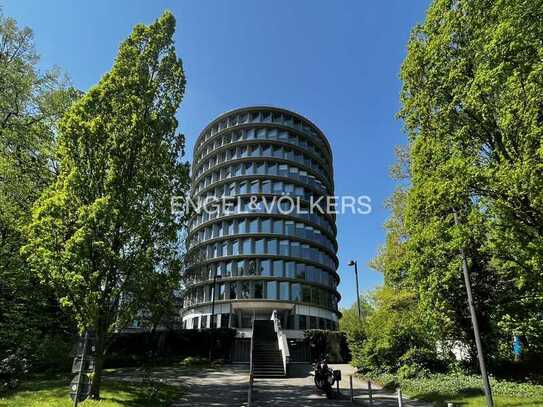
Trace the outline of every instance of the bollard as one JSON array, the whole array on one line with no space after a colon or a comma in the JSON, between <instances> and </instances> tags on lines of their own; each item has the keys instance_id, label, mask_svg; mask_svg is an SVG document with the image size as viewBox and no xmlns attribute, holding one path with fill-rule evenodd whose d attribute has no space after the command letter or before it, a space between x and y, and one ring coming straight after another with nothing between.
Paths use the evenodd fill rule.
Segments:
<instances>
[{"instance_id":1,"label":"bollard","mask_svg":"<svg viewBox=\"0 0 543 407\"><path fill-rule=\"evenodd\" d=\"M253 375L254 374L250 373L249 380L248 399L248 407L252 407L253 405L253 394L252 396L253 388L253 382L254 380Z\"/></svg>"},{"instance_id":2,"label":"bollard","mask_svg":"<svg viewBox=\"0 0 543 407\"><path fill-rule=\"evenodd\" d=\"M370 405L373 405L372 387L371 381L368 381L368 389L369 401Z\"/></svg>"},{"instance_id":3,"label":"bollard","mask_svg":"<svg viewBox=\"0 0 543 407\"><path fill-rule=\"evenodd\" d=\"M398 407L403 407L403 403L401 389L402 388L398 387Z\"/></svg>"},{"instance_id":4,"label":"bollard","mask_svg":"<svg viewBox=\"0 0 543 407\"><path fill-rule=\"evenodd\" d=\"M351 402L354 403L354 399L353 384L353 379L351 374L349 377L350 388L350 392Z\"/></svg>"}]
</instances>

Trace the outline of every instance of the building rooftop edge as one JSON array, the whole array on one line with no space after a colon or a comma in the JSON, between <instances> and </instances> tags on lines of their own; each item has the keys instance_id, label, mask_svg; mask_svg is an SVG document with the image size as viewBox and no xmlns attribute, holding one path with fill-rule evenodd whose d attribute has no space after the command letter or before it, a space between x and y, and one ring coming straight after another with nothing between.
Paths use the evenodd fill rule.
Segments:
<instances>
[{"instance_id":1,"label":"building rooftop edge","mask_svg":"<svg viewBox=\"0 0 543 407\"><path fill-rule=\"evenodd\" d=\"M201 139L208 129L214 125L218 121L234 113L238 112L249 111L257 109L266 109L289 114L296 116L298 118L306 121L317 130L329 151L332 158L333 158L333 155L330 143L324 133L312 120L301 114L295 111L288 109L276 106L268 105L248 105L250 106L239 107L231 109L220 114L210 121L202 131L201 131L194 144L194 152L198 147Z\"/></svg>"}]
</instances>

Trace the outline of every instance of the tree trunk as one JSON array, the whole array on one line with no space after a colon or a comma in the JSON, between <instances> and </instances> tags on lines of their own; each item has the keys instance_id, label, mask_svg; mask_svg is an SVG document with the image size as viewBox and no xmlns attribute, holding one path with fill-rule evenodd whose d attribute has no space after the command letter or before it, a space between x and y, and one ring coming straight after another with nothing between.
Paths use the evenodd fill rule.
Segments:
<instances>
[{"instance_id":1,"label":"tree trunk","mask_svg":"<svg viewBox=\"0 0 543 407\"><path fill-rule=\"evenodd\" d=\"M105 336L103 330L100 328L98 328L96 334L96 344L95 342L96 349L95 370L92 381L91 385L91 389L89 398L95 400L100 400L100 392L102 377L104 357L105 355Z\"/></svg>"}]
</instances>

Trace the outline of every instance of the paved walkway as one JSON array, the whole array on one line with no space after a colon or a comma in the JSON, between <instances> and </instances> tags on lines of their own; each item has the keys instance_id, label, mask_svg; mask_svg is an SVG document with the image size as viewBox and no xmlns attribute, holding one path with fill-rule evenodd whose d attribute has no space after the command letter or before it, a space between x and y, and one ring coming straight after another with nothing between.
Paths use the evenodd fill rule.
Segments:
<instances>
[{"instance_id":1,"label":"paved walkway","mask_svg":"<svg viewBox=\"0 0 543 407\"><path fill-rule=\"evenodd\" d=\"M327 399L324 393L318 390L315 385L311 365L291 365L290 377L282 379L255 379L253 402L254 407L280 406L285 407L299 407L342 406L351 405L349 383L349 375L354 374L354 368L346 364L329 366L333 369L342 371L342 379L340 383L341 398L336 400ZM373 407L391 407L399 405L395 394L385 392L377 386L373 385ZM369 406L367 383L353 377L353 385L355 400L355 405L364 405ZM403 407L425 407L429 404L404 399Z\"/></svg>"},{"instance_id":2,"label":"paved walkway","mask_svg":"<svg viewBox=\"0 0 543 407\"><path fill-rule=\"evenodd\" d=\"M247 365L227 365L221 368L213 369L199 369L172 367L161 367L153 369L153 377L156 381L161 379L168 384L181 386L186 389L185 395L173 405L176 406L207 407L236 407L247 406L249 374ZM290 369L290 376L286 378L255 379L253 390L253 407L303 407L344 406L351 405L349 386L349 376L355 372L351 365L329 365L334 369L342 370L342 378L340 385L341 399L334 400L326 398L325 394L317 389L314 383L311 364L291 364ZM385 392L374 384L373 389L374 398L373 407L394 407L398 405L396 395ZM355 399L355 405L364 406L369 406L367 384L353 376L353 384ZM130 369L121 369L114 374L107 375L119 379L134 380L134 371ZM421 402L404 400L403 407L426 407L431 405Z\"/></svg>"}]
</instances>

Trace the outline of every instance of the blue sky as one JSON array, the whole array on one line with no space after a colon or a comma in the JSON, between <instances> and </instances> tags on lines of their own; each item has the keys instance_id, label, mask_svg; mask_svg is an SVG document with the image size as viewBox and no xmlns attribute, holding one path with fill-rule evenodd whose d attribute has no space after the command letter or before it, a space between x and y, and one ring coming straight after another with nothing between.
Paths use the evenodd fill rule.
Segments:
<instances>
[{"instance_id":1,"label":"blue sky","mask_svg":"<svg viewBox=\"0 0 543 407\"><path fill-rule=\"evenodd\" d=\"M388 214L382 203L393 191L394 183L389 177L389 169L394 161L394 146L405 143L402 125L395 117L399 107L400 82L398 75L411 28L423 20L429 0L339 1L319 1L179 0L175 1L101 0L86 1L60 0L47 2L26 0L0 0L4 14L33 29L44 68L57 64L69 75L75 86L85 91L110 69L120 43L137 23L150 23L166 9L170 9L177 18L176 44L179 56L183 59L187 80L187 91L179 113L180 129L187 137L187 159L201 129L218 114L237 107L256 104L280 106L301 113L319 126L329 138L334 156L336 195L369 195L372 200L373 212L369 215L339 215L337 220L341 283L339 289L343 297L339 307L349 307L356 299L353 271L346 265L350 259L358 259L361 289L365 291L382 283L382 275L367 268L367 264L384 240L383 224Z\"/></svg>"}]
</instances>

